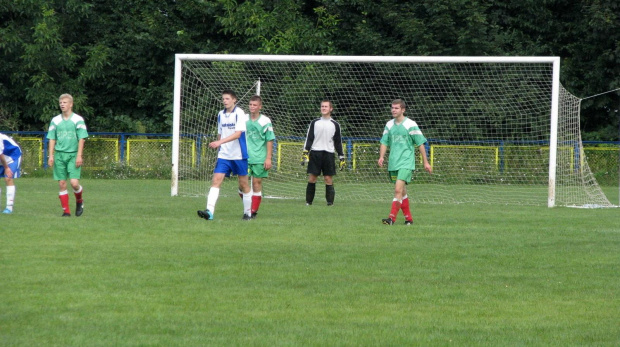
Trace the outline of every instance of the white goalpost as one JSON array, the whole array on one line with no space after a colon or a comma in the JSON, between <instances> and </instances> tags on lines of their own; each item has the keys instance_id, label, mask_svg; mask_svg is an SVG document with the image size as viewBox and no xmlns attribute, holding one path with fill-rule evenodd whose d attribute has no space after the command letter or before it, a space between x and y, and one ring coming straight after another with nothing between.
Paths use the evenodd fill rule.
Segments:
<instances>
[{"instance_id":1,"label":"white goalpost","mask_svg":"<svg viewBox=\"0 0 620 347\"><path fill-rule=\"evenodd\" d=\"M385 168L378 168L379 140L386 122L391 119L390 108L392 99L401 98L407 103L405 115L415 120L428 140L426 151L435 174L429 175L421 170L414 172L411 193L412 201L428 203L479 203L558 206L603 207L613 206L601 190L588 165L583 151L579 120L579 100L560 85L560 59L556 57L409 57L241 55L177 54L175 60L171 196L203 196L207 193L217 153L207 146L217 135L217 112L222 108L221 91L232 88L239 97L238 106L246 110L251 95L260 94L264 100L263 113L271 118L276 136L273 151L273 167L264 183L264 194L271 197L304 199L307 176L299 161L307 128L311 120L320 116L319 107L321 99L330 99L334 106L333 118L341 125L347 168L335 176L336 200L357 199L389 200L393 195ZM222 194L236 194L236 185L231 182Z\"/></svg>"}]
</instances>

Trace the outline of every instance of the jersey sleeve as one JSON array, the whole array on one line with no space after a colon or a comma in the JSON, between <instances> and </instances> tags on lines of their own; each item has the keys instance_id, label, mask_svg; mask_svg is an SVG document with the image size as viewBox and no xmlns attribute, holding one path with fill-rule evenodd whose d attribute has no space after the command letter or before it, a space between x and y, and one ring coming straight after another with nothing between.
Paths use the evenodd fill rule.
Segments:
<instances>
[{"instance_id":1,"label":"jersey sleeve","mask_svg":"<svg viewBox=\"0 0 620 347\"><path fill-rule=\"evenodd\" d=\"M307 134L306 140L304 146L304 150L309 151L312 147L314 140L314 128L316 120L313 120L310 124L308 129Z\"/></svg>"},{"instance_id":2,"label":"jersey sleeve","mask_svg":"<svg viewBox=\"0 0 620 347\"><path fill-rule=\"evenodd\" d=\"M57 139L56 132L56 125L54 122L54 120L52 120L48 129L48 132L46 138L49 140L55 140Z\"/></svg>"},{"instance_id":3,"label":"jersey sleeve","mask_svg":"<svg viewBox=\"0 0 620 347\"><path fill-rule=\"evenodd\" d=\"M427 140L422 133L417 124L417 123L414 122L412 126L407 130L409 130L409 134L411 137L415 146L419 146L427 142Z\"/></svg>"},{"instance_id":4,"label":"jersey sleeve","mask_svg":"<svg viewBox=\"0 0 620 347\"><path fill-rule=\"evenodd\" d=\"M334 143L334 147L338 155L341 159L344 155L342 143L341 129L339 123L333 120L332 121L335 126L335 131L333 139Z\"/></svg>"},{"instance_id":5,"label":"jersey sleeve","mask_svg":"<svg viewBox=\"0 0 620 347\"><path fill-rule=\"evenodd\" d=\"M273 130L273 127L271 122L270 122L264 127L265 141L271 141L275 140L275 134Z\"/></svg>"},{"instance_id":6,"label":"jersey sleeve","mask_svg":"<svg viewBox=\"0 0 620 347\"><path fill-rule=\"evenodd\" d=\"M237 112L237 118L235 126L235 131L238 131L245 132L247 129L246 125L249 118L246 114L242 109L238 109Z\"/></svg>"},{"instance_id":7,"label":"jersey sleeve","mask_svg":"<svg viewBox=\"0 0 620 347\"><path fill-rule=\"evenodd\" d=\"M84 120L82 119L81 119L77 122L76 127L76 134L78 139L83 139L88 138L88 134L86 125Z\"/></svg>"},{"instance_id":8,"label":"jersey sleeve","mask_svg":"<svg viewBox=\"0 0 620 347\"><path fill-rule=\"evenodd\" d=\"M390 146L389 135L389 129L387 125L386 123L386 125L384 128L384 129L380 142L380 144L382 144L389 147Z\"/></svg>"}]
</instances>

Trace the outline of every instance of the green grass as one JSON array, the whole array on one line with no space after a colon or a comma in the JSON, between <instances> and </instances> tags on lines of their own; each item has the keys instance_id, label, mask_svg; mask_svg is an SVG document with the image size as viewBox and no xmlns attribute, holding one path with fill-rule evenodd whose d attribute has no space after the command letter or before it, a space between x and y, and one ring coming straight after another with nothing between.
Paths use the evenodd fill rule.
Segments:
<instances>
[{"instance_id":1,"label":"green grass","mask_svg":"<svg viewBox=\"0 0 620 347\"><path fill-rule=\"evenodd\" d=\"M401 214L396 227L379 224L389 211L389 203L358 201L347 202L336 199L336 207L323 206L320 193L314 206L306 207L301 200L264 200L257 220L242 222L239 197L221 197L213 221L198 219L196 210L204 208L205 198L170 198L168 181L130 180L83 180L86 213L81 217L61 218L55 180L19 179L15 214L0 216L0 346L191 346L196 345L257 346L468 345L506 346L541 345L616 346L620 344L620 209L585 210L581 209L482 205L414 205L415 226L405 228ZM229 182L223 190L232 193L235 185Z\"/></svg>"}]
</instances>

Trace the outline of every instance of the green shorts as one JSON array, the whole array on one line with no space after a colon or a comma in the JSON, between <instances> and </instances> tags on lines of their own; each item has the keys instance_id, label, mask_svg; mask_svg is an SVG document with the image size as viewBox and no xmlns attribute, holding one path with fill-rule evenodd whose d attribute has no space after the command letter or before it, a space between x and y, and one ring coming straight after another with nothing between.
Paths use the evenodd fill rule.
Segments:
<instances>
[{"instance_id":1,"label":"green shorts","mask_svg":"<svg viewBox=\"0 0 620 347\"><path fill-rule=\"evenodd\" d=\"M259 178L267 178L268 176L268 170L265 169L263 163L259 164L248 164L248 172L249 176Z\"/></svg>"},{"instance_id":2,"label":"green shorts","mask_svg":"<svg viewBox=\"0 0 620 347\"><path fill-rule=\"evenodd\" d=\"M410 169L399 169L401 170L393 171L388 171L389 176L392 183L396 183L397 180L400 180L405 181L406 184L410 183L412 179L412 170Z\"/></svg>"},{"instance_id":3,"label":"green shorts","mask_svg":"<svg viewBox=\"0 0 620 347\"><path fill-rule=\"evenodd\" d=\"M54 159L53 176L55 180L67 180L67 178L72 179L80 179L81 175L81 167L76 167L76 162L77 152L55 152Z\"/></svg>"}]
</instances>

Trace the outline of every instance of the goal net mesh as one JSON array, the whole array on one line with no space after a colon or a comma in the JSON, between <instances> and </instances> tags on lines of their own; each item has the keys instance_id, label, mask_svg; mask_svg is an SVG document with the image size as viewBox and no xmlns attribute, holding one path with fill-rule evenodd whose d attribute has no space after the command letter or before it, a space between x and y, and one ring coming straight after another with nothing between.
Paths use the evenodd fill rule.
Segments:
<instances>
[{"instance_id":1,"label":"goal net mesh","mask_svg":"<svg viewBox=\"0 0 620 347\"><path fill-rule=\"evenodd\" d=\"M347 166L334 177L336 201L355 199L390 200L393 196L393 184L389 182L386 166L378 167L379 141L386 123L392 118L390 110L392 100L399 98L407 102L406 116L416 121L428 140L426 151L434 173L430 175L423 170L420 154L416 153L416 170L407 192L413 202L435 203L477 203L546 205L548 196L551 104L553 67L551 63L425 63L358 62L182 60L179 143L177 189L180 196L205 196L208 191L217 153L207 145L217 137L217 112L222 109L221 92L226 89L233 89L238 95L238 106L248 112L249 98L258 92L264 100L262 113L271 118L276 136L273 148L273 167L263 183L263 196L304 200L307 175L300 163L303 144L309 123L320 115L320 100L330 99L334 106L333 117L341 126ZM589 168L582 148L579 119L579 99L560 87L555 203L560 206L611 206ZM223 184L221 195L238 194L235 180ZM317 188L317 200L321 200L323 189Z\"/></svg>"}]
</instances>

